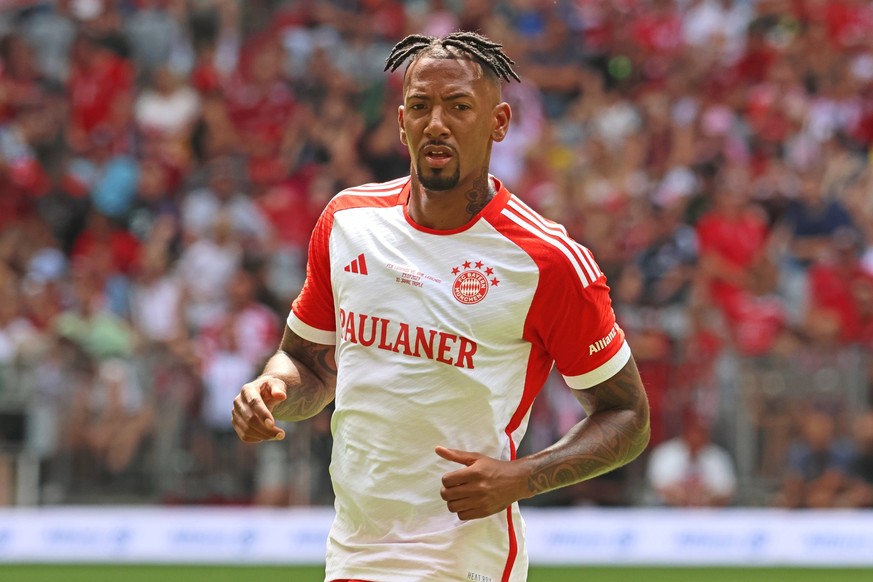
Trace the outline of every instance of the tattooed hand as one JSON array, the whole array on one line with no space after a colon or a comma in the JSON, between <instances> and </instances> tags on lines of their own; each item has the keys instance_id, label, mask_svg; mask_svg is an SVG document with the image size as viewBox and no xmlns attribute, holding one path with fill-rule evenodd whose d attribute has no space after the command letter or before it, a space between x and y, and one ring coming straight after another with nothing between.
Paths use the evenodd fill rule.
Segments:
<instances>
[{"instance_id":1,"label":"tattooed hand","mask_svg":"<svg viewBox=\"0 0 873 582\"><path fill-rule=\"evenodd\" d=\"M240 439L246 442L256 442L284 438L284 432L276 426L276 420L301 420L312 417L323 409L335 397L336 381L336 366L334 356L334 346L313 343L303 339L286 327L280 350L270 358L261 376L244 385L234 401L232 424Z\"/></svg>"},{"instance_id":2,"label":"tattooed hand","mask_svg":"<svg viewBox=\"0 0 873 582\"><path fill-rule=\"evenodd\" d=\"M524 466L519 462L498 460L478 453L445 448L440 446L435 449L436 455L463 466L443 475L440 494L450 512L456 513L461 520L479 519L500 512L521 498L531 496L527 489L527 478Z\"/></svg>"},{"instance_id":3,"label":"tattooed hand","mask_svg":"<svg viewBox=\"0 0 873 582\"><path fill-rule=\"evenodd\" d=\"M259 442L267 440L282 440L285 435L284 431L277 427L272 412L273 408L287 397L287 389L285 383L276 377L262 376L252 382L245 384L240 393L234 400L233 418L232 424L240 439L246 442Z\"/></svg>"}]
</instances>

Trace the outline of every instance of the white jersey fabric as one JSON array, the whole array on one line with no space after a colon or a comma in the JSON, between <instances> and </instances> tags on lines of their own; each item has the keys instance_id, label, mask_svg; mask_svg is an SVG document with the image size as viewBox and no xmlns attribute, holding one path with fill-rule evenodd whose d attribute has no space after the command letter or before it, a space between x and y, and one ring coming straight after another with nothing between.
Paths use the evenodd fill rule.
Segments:
<instances>
[{"instance_id":1,"label":"white jersey fabric","mask_svg":"<svg viewBox=\"0 0 873 582\"><path fill-rule=\"evenodd\" d=\"M605 279L589 251L569 238L562 227L539 216L492 178L498 193L471 223L452 231L436 231L414 224L407 212L409 177L382 184L366 185L344 191L330 202L314 229L310 245L306 282L288 317L288 326L303 339L322 344L336 344L338 375L332 426L334 441L330 471L336 495L336 518L328 539L326 579L362 579L377 582L401 582L433 580L525 581L528 569L523 524L517 504L492 517L463 522L447 509L439 494L443 474L461 467L435 455L436 445L480 453L499 459L512 460L527 426L530 407L554 363L572 388L585 389L610 378L626 364L631 354L616 323Z\"/></svg>"}]
</instances>

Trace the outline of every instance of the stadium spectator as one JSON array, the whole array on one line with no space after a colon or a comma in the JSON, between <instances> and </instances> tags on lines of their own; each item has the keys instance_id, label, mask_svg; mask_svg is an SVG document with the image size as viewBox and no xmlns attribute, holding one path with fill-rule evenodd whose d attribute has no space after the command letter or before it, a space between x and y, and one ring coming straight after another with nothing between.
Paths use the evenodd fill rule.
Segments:
<instances>
[{"instance_id":1,"label":"stadium spectator","mask_svg":"<svg viewBox=\"0 0 873 582\"><path fill-rule=\"evenodd\" d=\"M836 421L830 411L812 409L805 412L799 420L799 434L790 447L786 472L774 501L777 506L792 508L822 508L835 507L846 492L849 484L848 476L852 457L851 443L836 432Z\"/></svg>"},{"instance_id":2,"label":"stadium spectator","mask_svg":"<svg viewBox=\"0 0 873 582\"><path fill-rule=\"evenodd\" d=\"M99 364L96 377L85 397L87 401L85 405L86 417L79 420L84 423L86 451L96 465L97 475L107 475L111 478L116 478L127 470L141 471L144 463L135 463L135 456L142 453L154 426L154 411L153 404L145 393L130 363L115 359L106 359Z\"/></svg>"},{"instance_id":3,"label":"stadium spectator","mask_svg":"<svg viewBox=\"0 0 873 582\"><path fill-rule=\"evenodd\" d=\"M184 325L183 287L179 277L174 274L170 267L170 255L162 245L153 243L146 246L143 252L141 266L131 283L130 300L131 322L135 328L139 337L146 345L154 343L171 344L180 339L187 338L187 331Z\"/></svg>"},{"instance_id":4,"label":"stadium spectator","mask_svg":"<svg viewBox=\"0 0 873 582\"><path fill-rule=\"evenodd\" d=\"M701 415L688 412L683 420L681 434L655 446L647 458L647 480L657 504L674 507L717 507L731 504L736 493L737 481L733 461L729 452L711 440L710 427Z\"/></svg>"},{"instance_id":5,"label":"stadium spectator","mask_svg":"<svg viewBox=\"0 0 873 582\"><path fill-rule=\"evenodd\" d=\"M719 180L712 209L699 219L696 227L700 248L700 260L701 274L707 283L709 296L714 304L726 311L739 294L748 286L749 269L765 260L768 235L768 227L762 210L750 200L747 168L735 167L726 170Z\"/></svg>"},{"instance_id":6,"label":"stadium spectator","mask_svg":"<svg viewBox=\"0 0 873 582\"><path fill-rule=\"evenodd\" d=\"M244 257L242 242L233 237L232 217L225 211L218 211L206 234L195 235L182 252L175 266L175 271L183 286L185 314L185 325L197 335L210 322L222 316L227 304L227 285Z\"/></svg>"},{"instance_id":7,"label":"stadium spectator","mask_svg":"<svg viewBox=\"0 0 873 582\"><path fill-rule=\"evenodd\" d=\"M854 418L852 435L854 446L854 452L849 471L849 484L842 504L851 507L863 507L868 508L873 507L873 412L866 411Z\"/></svg>"},{"instance_id":8,"label":"stadium spectator","mask_svg":"<svg viewBox=\"0 0 873 582\"><path fill-rule=\"evenodd\" d=\"M157 137L164 137L169 141L173 139L186 140L199 114L200 102L199 96L193 88L182 83L177 74L167 66L154 69L150 75L152 80L138 95L133 105L135 121L142 132Z\"/></svg>"},{"instance_id":9,"label":"stadium spectator","mask_svg":"<svg viewBox=\"0 0 873 582\"><path fill-rule=\"evenodd\" d=\"M813 169L803 174L800 181L800 190L797 196L790 204L783 218L790 233L790 257L802 268L807 268L819 259L829 254L834 234L838 231L855 228L852 219L844 205L827 190L822 171Z\"/></svg>"},{"instance_id":10,"label":"stadium spectator","mask_svg":"<svg viewBox=\"0 0 873 582\"><path fill-rule=\"evenodd\" d=\"M40 9L31 11L24 21L22 29L30 44L33 48L41 71L54 83L64 83L70 74L70 62L69 53L78 31L78 24L71 11L71 0L59 0L50 6L44 6Z\"/></svg>"},{"instance_id":11,"label":"stadium spectator","mask_svg":"<svg viewBox=\"0 0 873 582\"><path fill-rule=\"evenodd\" d=\"M104 265L109 274L129 274L135 271L139 263L139 257L141 250L141 244L131 232L104 214L96 210L91 210L87 216L87 222L84 229L79 232L73 244L70 254L73 262L89 263L93 265Z\"/></svg>"},{"instance_id":12,"label":"stadium spectator","mask_svg":"<svg viewBox=\"0 0 873 582\"><path fill-rule=\"evenodd\" d=\"M181 242L181 219L178 201L173 184L172 170L159 160L154 158L143 158L141 161L137 191L125 219L127 229L144 245L153 243L166 246L168 251L177 253Z\"/></svg>"},{"instance_id":13,"label":"stadium spectator","mask_svg":"<svg viewBox=\"0 0 873 582\"><path fill-rule=\"evenodd\" d=\"M128 145L126 141L132 103L134 72L130 62L113 50L108 39L104 39L82 32L75 39L71 48L71 71L67 83L70 101L69 144L74 153L87 150L97 131L111 152L125 151Z\"/></svg>"},{"instance_id":14,"label":"stadium spectator","mask_svg":"<svg viewBox=\"0 0 873 582\"><path fill-rule=\"evenodd\" d=\"M127 296L121 299L124 303L123 313L111 310L113 286L102 274L97 265L81 259L72 265L72 305L55 319L54 328L57 334L72 341L81 347L95 360L116 357L126 357L132 354L135 344L133 329L125 318L127 311ZM126 288L121 291L126 294Z\"/></svg>"},{"instance_id":15,"label":"stadium spectator","mask_svg":"<svg viewBox=\"0 0 873 582\"><path fill-rule=\"evenodd\" d=\"M206 236L218 221L227 221L227 226L230 230L228 236L241 243L244 249L258 249L271 234L267 221L247 192L242 181L243 171L240 161L229 157L220 157L212 160L206 166L206 183L203 187L192 190L184 197L181 208L182 225L185 236L190 240Z\"/></svg>"},{"instance_id":16,"label":"stadium spectator","mask_svg":"<svg viewBox=\"0 0 873 582\"><path fill-rule=\"evenodd\" d=\"M123 28L125 35L129 42L133 59L141 69L147 72L164 67L172 67L178 71L190 70L193 63L193 53L190 36L186 34L187 3L174 0L135 0L136 8L124 21Z\"/></svg>"},{"instance_id":17,"label":"stadium spectator","mask_svg":"<svg viewBox=\"0 0 873 582\"><path fill-rule=\"evenodd\" d=\"M826 246L820 249L818 259L808 270L809 290L808 306L804 326L811 339L824 345L866 343L873 339L873 275L865 270L860 262L861 243L857 232L850 227L844 227L834 232L825 242Z\"/></svg>"}]
</instances>

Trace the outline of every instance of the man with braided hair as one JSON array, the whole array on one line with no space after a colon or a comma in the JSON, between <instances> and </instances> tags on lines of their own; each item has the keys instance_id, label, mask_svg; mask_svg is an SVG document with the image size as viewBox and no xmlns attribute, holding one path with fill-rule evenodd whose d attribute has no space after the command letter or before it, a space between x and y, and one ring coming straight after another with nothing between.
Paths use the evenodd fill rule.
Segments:
<instances>
[{"instance_id":1,"label":"man with braided hair","mask_svg":"<svg viewBox=\"0 0 873 582\"><path fill-rule=\"evenodd\" d=\"M242 441L253 442L284 438L275 421L310 419L334 399L331 475L336 495L336 517L328 539L326 581L404 582L434 580L525 581L528 562L517 500L601 475L634 459L648 443L648 403L634 360L614 316L605 279L589 250L569 238L564 227L543 218L510 192L488 171L492 144L505 138L513 112L501 98L501 82L518 78L500 45L474 33L460 32L437 38L413 35L396 44L385 69L395 70L408 60L398 114L400 139L411 155L411 175L382 184L368 184L342 191L327 205L312 234L305 285L292 305L281 346L258 378L244 386L234 402L233 424ZM550 448L518 459L515 452L527 426L531 404L555 364L587 412L587 417Z\"/></svg>"}]
</instances>

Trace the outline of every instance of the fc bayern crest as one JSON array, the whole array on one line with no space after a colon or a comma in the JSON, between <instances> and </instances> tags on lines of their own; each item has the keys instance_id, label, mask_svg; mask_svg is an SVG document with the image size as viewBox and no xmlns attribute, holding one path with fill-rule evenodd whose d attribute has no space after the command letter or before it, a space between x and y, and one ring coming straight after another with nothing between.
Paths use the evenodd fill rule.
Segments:
<instances>
[{"instance_id":1,"label":"fc bayern crest","mask_svg":"<svg viewBox=\"0 0 873 582\"><path fill-rule=\"evenodd\" d=\"M475 304L481 302L487 294L491 286L499 286L499 280L495 277L493 268L484 266L483 261L465 261L461 266L452 268L452 274L456 276L452 286L453 295L456 300L463 304Z\"/></svg>"}]
</instances>

